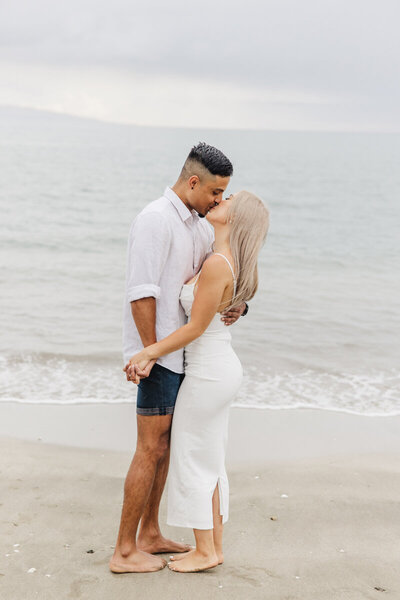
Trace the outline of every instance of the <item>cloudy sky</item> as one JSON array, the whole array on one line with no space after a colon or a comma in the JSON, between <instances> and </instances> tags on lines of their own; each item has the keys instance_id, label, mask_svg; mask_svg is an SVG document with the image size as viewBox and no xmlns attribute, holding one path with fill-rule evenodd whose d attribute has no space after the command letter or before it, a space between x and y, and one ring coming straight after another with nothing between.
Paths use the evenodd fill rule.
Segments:
<instances>
[{"instance_id":1,"label":"cloudy sky","mask_svg":"<svg viewBox=\"0 0 400 600\"><path fill-rule=\"evenodd\" d=\"M400 0L198 0L67 0L0 0L0 105L32 107L111 121L151 125L304 130L400 131Z\"/></svg>"}]
</instances>

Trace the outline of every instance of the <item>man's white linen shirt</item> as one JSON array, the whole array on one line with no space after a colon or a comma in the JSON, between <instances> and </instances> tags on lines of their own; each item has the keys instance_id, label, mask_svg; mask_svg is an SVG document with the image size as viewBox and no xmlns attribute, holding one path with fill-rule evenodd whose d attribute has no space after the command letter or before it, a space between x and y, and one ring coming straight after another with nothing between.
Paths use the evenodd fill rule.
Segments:
<instances>
[{"instance_id":1,"label":"man's white linen shirt","mask_svg":"<svg viewBox=\"0 0 400 600\"><path fill-rule=\"evenodd\" d=\"M157 340L161 340L185 324L187 320L179 299L182 286L196 274L207 256L212 250L214 235L212 228L206 220L199 217L195 211L190 211L172 189L167 187L162 197L148 204L133 221L130 229L128 245L126 288L123 329L123 352L125 364L135 354L144 348L131 312L131 302L146 297L154 297L156 301L156 332ZM183 348L158 359L157 363L177 373L184 373Z\"/></svg>"}]
</instances>

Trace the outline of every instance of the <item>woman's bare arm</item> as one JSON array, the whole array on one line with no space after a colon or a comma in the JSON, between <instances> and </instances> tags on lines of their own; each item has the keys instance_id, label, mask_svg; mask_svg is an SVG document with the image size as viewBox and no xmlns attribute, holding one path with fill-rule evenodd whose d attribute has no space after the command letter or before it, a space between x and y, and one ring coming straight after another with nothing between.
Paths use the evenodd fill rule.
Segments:
<instances>
[{"instance_id":1,"label":"woman's bare arm","mask_svg":"<svg viewBox=\"0 0 400 600\"><path fill-rule=\"evenodd\" d=\"M204 262L199 278L191 313L191 318L189 322L162 340L148 346L130 359L130 365L137 365L141 370L148 360L153 360L182 348L200 336L208 326L220 307L225 290L230 281L231 275L227 271L225 261L214 254Z\"/></svg>"},{"instance_id":2,"label":"woman's bare arm","mask_svg":"<svg viewBox=\"0 0 400 600\"><path fill-rule=\"evenodd\" d=\"M208 326L218 310L222 300L227 284L227 275L226 268L219 257L212 256L205 261L200 274L191 313L191 318L188 323L160 341L147 347L146 350L150 359L161 357L182 348L197 338L201 336Z\"/></svg>"}]
</instances>

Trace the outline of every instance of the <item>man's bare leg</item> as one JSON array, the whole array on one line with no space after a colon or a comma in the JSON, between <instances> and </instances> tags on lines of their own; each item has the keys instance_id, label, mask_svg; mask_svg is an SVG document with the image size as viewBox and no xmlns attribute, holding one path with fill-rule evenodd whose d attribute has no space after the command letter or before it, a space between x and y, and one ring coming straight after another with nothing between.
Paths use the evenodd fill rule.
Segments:
<instances>
[{"instance_id":1,"label":"man's bare leg","mask_svg":"<svg viewBox=\"0 0 400 600\"><path fill-rule=\"evenodd\" d=\"M144 510L141 521L140 528L137 540L137 547L142 550L151 553L184 552L191 549L190 545L176 542L165 538L160 531L159 522L159 507L168 472L170 452L168 447L168 450L158 464L153 486Z\"/></svg>"},{"instance_id":2,"label":"man's bare leg","mask_svg":"<svg viewBox=\"0 0 400 600\"><path fill-rule=\"evenodd\" d=\"M136 543L136 534L139 522L151 493L157 470L159 464L168 452L171 421L171 416L149 416L137 415L137 425L138 435L136 451L131 464L125 481L124 492L124 501L122 510L120 528L114 554L110 562L110 569L115 573L155 571L162 569L165 565L165 561L137 548Z\"/></svg>"}]
</instances>

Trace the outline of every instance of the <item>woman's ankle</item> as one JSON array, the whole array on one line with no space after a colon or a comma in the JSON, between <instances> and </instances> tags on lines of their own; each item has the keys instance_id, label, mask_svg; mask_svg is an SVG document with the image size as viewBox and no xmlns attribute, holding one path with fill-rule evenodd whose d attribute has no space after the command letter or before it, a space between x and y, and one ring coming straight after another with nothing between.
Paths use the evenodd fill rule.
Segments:
<instances>
[{"instance_id":1,"label":"woman's ankle","mask_svg":"<svg viewBox=\"0 0 400 600\"><path fill-rule=\"evenodd\" d=\"M216 556L217 556L217 554L214 547L212 546L208 546L206 547L197 547L195 548L195 552L206 558L212 558Z\"/></svg>"}]
</instances>

